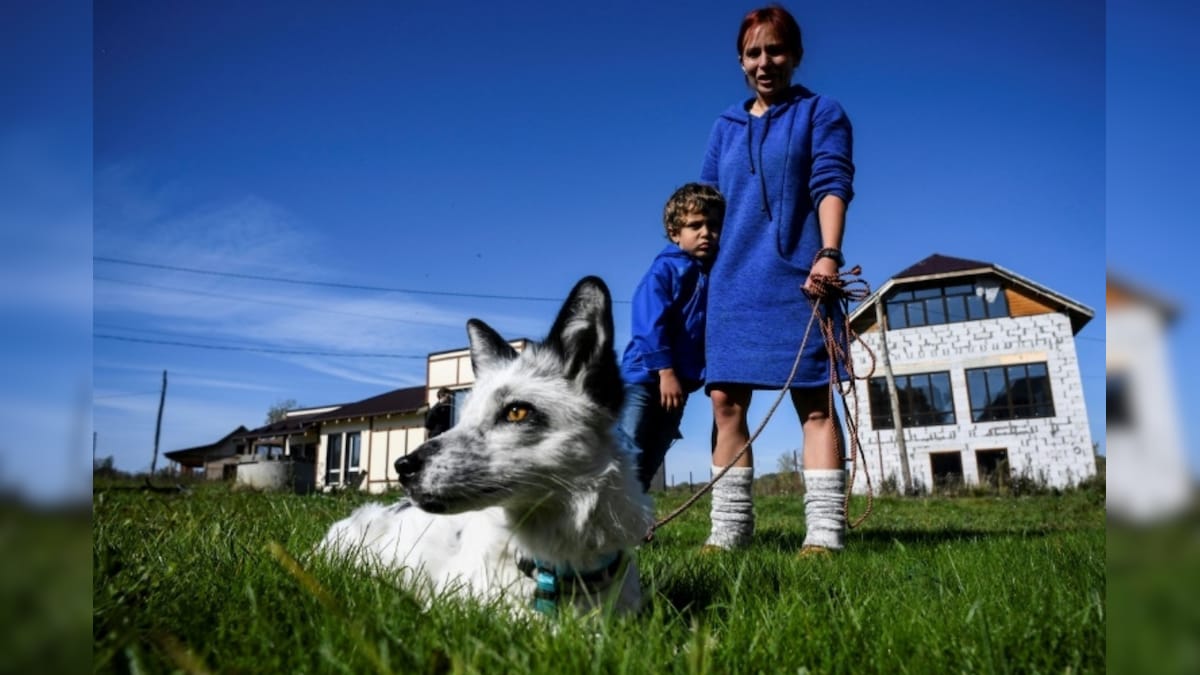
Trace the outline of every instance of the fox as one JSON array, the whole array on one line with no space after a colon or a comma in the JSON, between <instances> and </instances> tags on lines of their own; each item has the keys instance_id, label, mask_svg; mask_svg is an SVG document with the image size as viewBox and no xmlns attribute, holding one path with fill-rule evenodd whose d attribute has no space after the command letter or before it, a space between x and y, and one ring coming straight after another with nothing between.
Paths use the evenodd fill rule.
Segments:
<instances>
[{"instance_id":1,"label":"fox","mask_svg":"<svg viewBox=\"0 0 1200 675\"><path fill-rule=\"evenodd\" d=\"M396 460L394 467L406 496L394 505L366 504L330 527L320 548L364 568L396 573L430 602L450 597L502 603L515 610L554 615L560 611L634 613L644 602L635 551L653 522L653 505L638 481L633 443L616 428L624 392L615 351L611 296L602 278L590 276L579 281L570 292L545 339L517 351L484 321L472 318L466 324L475 382L453 427Z\"/></svg>"}]
</instances>

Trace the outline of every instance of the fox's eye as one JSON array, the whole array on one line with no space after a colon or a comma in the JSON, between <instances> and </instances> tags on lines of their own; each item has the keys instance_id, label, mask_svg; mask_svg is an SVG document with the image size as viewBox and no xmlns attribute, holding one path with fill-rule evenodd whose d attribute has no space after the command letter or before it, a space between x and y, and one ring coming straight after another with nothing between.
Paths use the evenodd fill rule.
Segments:
<instances>
[{"instance_id":1,"label":"fox's eye","mask_svg":"<svg viewBox=\"0 0 1200 675\"><path fill-rule=\"evenodd\" d=\"M515 403L509 405L505 410L505 421L512 423L521 422L529 416L531 409L529 405L522 403Z\"/></svg>"}]
</instances>

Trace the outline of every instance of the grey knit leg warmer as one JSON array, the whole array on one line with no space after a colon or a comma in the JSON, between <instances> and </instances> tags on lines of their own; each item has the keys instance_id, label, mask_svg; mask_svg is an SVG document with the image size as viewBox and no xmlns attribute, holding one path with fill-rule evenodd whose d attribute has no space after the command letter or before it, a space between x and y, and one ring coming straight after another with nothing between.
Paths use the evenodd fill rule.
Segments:
<instances>
[{"instance_id":1,"label":"grey knit leg warmer","mask_svg":"<svg viewBox=\"0 0 1200 675\"><path fill-rule=\"evenodd\" d=\"M712 487L711 532L706 544L725 549L733 549L748 545L754 530L754 518L752 496L753 467L732 467ZM724 467L712 466L713 476Z\"/></svg>"},{"instance_id":2,"label":"grey knit leg warmer","mask_svg":"<svg viewBox=\"0 0 1200 675\"><path fill-rule=\"evenodd\" d=\"M840 550L844 547L845 515L844 510L845 470L804 470L804 477L806 491L804 497L806 532L804 546L817 546L833 550Z\"/></svg>"}]
</instances>

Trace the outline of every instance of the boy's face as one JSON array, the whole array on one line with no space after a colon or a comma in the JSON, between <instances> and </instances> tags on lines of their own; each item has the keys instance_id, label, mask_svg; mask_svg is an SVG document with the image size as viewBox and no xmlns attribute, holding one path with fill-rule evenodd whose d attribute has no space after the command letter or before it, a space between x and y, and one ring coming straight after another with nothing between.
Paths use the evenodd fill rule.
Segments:
<instances>
[{"instance_id":1,"label":"boy's face","mask_svg":"<svg viewBox=\"0 0 1200 675\"><path fill-rule=\"evenodd\" d=\"M676 232L670 234L671 241L677 244L683 251L700 260L710 260L715 257L718 247L717 243L721 227L721 221L713 218L703 212L696 211L687 213L684 217L682 227Z\"/></svg>"}]
</instances>

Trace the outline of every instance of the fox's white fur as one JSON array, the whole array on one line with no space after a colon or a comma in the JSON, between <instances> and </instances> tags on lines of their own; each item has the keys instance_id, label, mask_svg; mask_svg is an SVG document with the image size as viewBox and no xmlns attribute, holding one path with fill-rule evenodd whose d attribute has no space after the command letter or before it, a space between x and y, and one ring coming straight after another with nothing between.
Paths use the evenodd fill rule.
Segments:
<instances>
[{"instance_id":1,"label":"fox's white fur","mask_svg":"<svg viewBox=\"0 0 1200 675\"><path fill-rule=\"evenodd\" d=\"M450 593L485 600L501 599L519 607L530 607L537 583L517 566L520 558L583 573L603 568L619 552L621 564L611 566L612 582L577 586L561 599L583 610L609 606L618 611L636 610L641 604L640 579L632 551L654 521L650 502L641 489L627 441L616 437L614 427L622 399L622 385L614 351L611 299L602 280L588 276L574 287L545 342L530 344L519 354L485 323L472 319L467 325L476 380L454 427L395 463L408 498L394 505L367 504L332 526L321 546L362 564L399 571L405 581L437 598Z\"/></svg>"}]
</instances>

